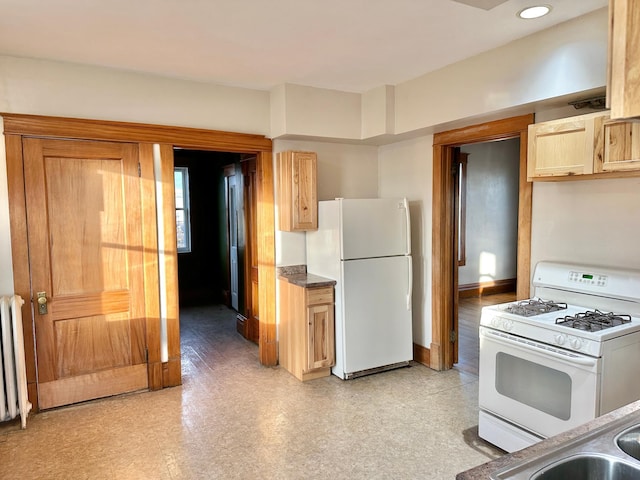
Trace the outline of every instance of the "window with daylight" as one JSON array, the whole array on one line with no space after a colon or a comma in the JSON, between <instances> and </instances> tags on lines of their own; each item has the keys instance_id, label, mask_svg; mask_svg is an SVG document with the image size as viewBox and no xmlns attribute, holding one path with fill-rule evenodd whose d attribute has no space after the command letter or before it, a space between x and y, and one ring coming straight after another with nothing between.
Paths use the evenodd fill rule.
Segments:
<instances>
[{"instance_id":1,"label":"window with daylight","mask_svg":"<svg viewBox=\"0 0 640 480\"><path fill-rule=\"evenodd\" d=\"M177 249L178 253L186 253L191 251L190 213L189 194L189 186L188 171L187 167L174 167L175 197L176 215Z\"/></svg>"}]
</instances>

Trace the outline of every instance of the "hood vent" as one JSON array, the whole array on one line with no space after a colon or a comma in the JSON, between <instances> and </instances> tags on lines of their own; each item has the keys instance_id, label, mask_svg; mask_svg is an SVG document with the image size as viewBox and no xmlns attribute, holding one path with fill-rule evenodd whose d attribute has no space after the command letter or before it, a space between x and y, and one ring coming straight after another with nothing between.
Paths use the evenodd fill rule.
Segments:
<instances>
[{"instance_id":1,"label":"hood vent","mask_svg":"<svg viewBox=\"0 0 640 480\"><path fill-rule=\"evenodd\" d=\"M585 99L575 100L577 101L568 102L568 104L574 106L575 109L579 109L588 108L596 110L602 110L606 109L606 96L602 95Z\"/></svg>"}]
</instances>

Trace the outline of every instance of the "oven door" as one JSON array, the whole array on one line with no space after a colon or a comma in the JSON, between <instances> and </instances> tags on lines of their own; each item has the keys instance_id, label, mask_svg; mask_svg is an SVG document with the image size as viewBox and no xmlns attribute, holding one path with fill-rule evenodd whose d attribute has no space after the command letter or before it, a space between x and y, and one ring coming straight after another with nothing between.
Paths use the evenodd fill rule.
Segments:
<instances>
[{"instance_id":1,"label":"oven door","mask_svg":"<svg viewBox=\"0 0 640 480\"><path fill-rule=\"evenodd\" d=\"M549 437L584 423L596 417L599 410L599 393L600 363L599 359L564 350L488 328L480 327L479 403L480 408L542 437Z\"/></svg>"}]
</instances>

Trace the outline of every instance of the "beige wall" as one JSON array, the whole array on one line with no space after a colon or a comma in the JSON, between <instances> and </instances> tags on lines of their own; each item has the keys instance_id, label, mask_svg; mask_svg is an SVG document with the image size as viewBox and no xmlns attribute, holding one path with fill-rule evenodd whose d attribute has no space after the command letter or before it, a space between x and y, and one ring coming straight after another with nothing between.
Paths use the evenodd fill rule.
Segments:
<instances>
[{"instance_id":1,"label":"beige wall","mask_svg":"<svg viewBox=\"0 0 640 480\"><path fill-rule=\"evenodd\" d=\"M13 294L13 274L11 254L11 242L9 226L9 212L7 191L7 187L5 153L5 147L4 136L0 135L0 296L5 295ZM0 116L0 128L4 129L2 119Z\"/></svg>"},{"instance_id":2,"label":"beige wall","mask_svg":"<svg viewBox=\"0 0 640 480\"><path fill-rule=\"evenodd\" d=\"M396 86L396 124L395 133L399 134L463 119L502 112L502 117L520 113L529 113L533 110L531 103L605 86L606 73L607 37L607 9L602 9L548 29Z\"/></svg>"},{"instance_id":3,"label":"beige wall","mask_svg":"<svg viewBox=\"0 0 640 480\"><path fill-rule=\"evenodd\" d=\"M0 112L100 119L168 125L172 125L268 135L270 131L270 101L268 92L173 79L118 70L58 62L0 56Z\"/></svg>"},{"instance_id":4,"label":"beige wall","mask_svg":"<svg viewBox=\"0 0 640 480\"><path fill-rule=\"evenodd\" d=\"M473 284L495 280L515 279L517 275L518 192L519 182L520 142L518 138L495 142L488 142L462 146L461 151L468 154L466 190L466 264L458 268L458 285Z\"/></svg>"},{"instance_id":5,"label":"beige wall","mask_svg":"<svg viewBox=\"0 0 640 480\"><path fill-rule=\"evenodd\" d=\"M541 260L564 261L596 265L640 269L640 251L637 246L640 235L640 178L591 180L564 182L535 182L533 190L532 226L532 266Z\"/></svg>"}]
</instances>

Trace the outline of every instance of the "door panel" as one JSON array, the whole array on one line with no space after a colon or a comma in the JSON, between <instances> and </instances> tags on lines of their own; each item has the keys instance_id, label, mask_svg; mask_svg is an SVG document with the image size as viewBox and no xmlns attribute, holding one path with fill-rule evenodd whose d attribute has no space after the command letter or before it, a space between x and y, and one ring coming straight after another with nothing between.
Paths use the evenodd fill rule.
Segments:
<instances>
[{"instance_id":1,"label":"door panel","mask_svg":"<svg viewBox=\"0 0 640 480\"><path fill-rule=\"evenodd\" d=\"M350 373L407 361L413 358L411 309L407 297L410 286L409 264L411 257L400 256L358 260L354 260L342 262L343 274L342 300L343 304L344 364L344 371Z\"/></svg>"},{"instance_id":2,"label":"door panel","mask_svg":"<svg viewBox=\"0 0 640 480\"><path fill-rule=\"evenodd\" d=\"M401 255L410 254L410 227L407 206L403 199L385 199L346 199L342 200L342 259L353 259Z\"/></svg>"},{"instance_id":3,"label":"door panel","mask_svg":"<svg viewBox=\"0 0 640 480\"><path fill-rule=\"evenodd\" d=\"M256 157L253 155L242 160L244 205L245 231L245 303L247 322L246 337L257 344L259 340L259 294L258 271L258 255L257 248L258 244L257 229L257 194Z\"/></svg>"},{"instance_id":4,"label":"door panel","mask_svg":"<svg viewBox=\"0 0 640 480\"><path fill-rule=\"evenodd\" d=\"M237 194L237 185L236 176L234 175L226 178L228 179L228 196L227 203L228 207L227 212L228 217L229 239L230 275L230 281L231 303L232 308L238 311L239 307L238 280L238 217Z\"/></svg>"},{"instance_id":5,"label":"door panel","mask_svg":"<svg viewBox=\"0 0 640 480\"><path fill-rule=\"evenodd\" d=\"M147 387L141 212L137 145L115 143L29 139L23 141L32 298L36 298L38 292L46 292L47 312L40 315L35 307L39 402L40 408L48 408Z\"/></svg>"}]
</instances>

